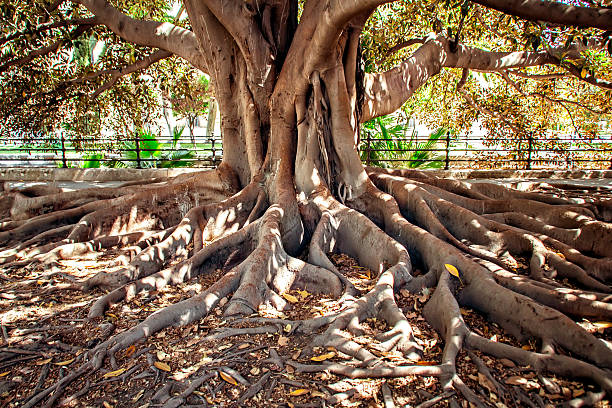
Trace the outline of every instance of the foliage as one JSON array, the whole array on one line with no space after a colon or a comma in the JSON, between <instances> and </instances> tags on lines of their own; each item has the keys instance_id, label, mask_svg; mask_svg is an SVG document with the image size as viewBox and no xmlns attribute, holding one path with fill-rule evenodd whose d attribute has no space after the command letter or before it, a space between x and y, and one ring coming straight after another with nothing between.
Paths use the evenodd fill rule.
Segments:
<instances>
[{"instance_id":1,"label":"foliage","mask_svg":"<svg viewBox=\"0 0 612 408\"><path fill-rule=\"evenodd\" d=\"M117 163L117 167L137 167L140 159L140 166L144 168L162 168L185 167L190 166L195 156L194 152L181 147L179 140L185 128L181 127L174 129L171 143L165 144L159 141L156 135L149 131L142 131L137 133L135 141L124 142L122 149L123 158Z\"/></svg>"},{"instance_id":2,"label":"foliage","mask_svg":"<svg viewBox=\"0 0 612 408\"><path fill-rule=\"evenodd\" d=\"M426 142L419 142L417 133L414 129L408 137L407 133L410 127L400 118L392 115L387 115L369 121L363 124L361 130L361 143L360 148L362 161L381 167L434 168L439 168L442 164L440 157L434 154L438 140L447 133L446 129L441 128L430 134Z\"/></svg>"}]
</instances>

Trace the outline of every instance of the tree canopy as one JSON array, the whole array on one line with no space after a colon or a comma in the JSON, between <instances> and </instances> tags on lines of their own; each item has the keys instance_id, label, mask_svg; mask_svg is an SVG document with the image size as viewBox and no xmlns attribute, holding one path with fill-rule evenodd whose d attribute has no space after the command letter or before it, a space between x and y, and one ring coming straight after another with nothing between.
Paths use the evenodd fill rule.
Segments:
<instances>
[{"instance_id":1,"label":"tree canopy","mask_svg":"<svg viewBox=\"0 0 612 408\"><path fill-rule=\"evenodd\" d=\"M475 120L480 120L491 137L502 137L512 133L555 129L587 136L603 132L602 123L609 121L612 88L610 32L588 25L596 25L593 21L568 25L538 20L535 14L526 21L520 13L503 14L514 9L486 2L414 1L397 1L378 7L366 23L360 40L365 72L385 71L406 59L433 33L444 36L454 43L494 52L527 52L548 56L547 64L521 64L508 68L469 69L465 74L461 68L443 71L416 91L403 108L408 115L434 128L444 126L459 132L468 130ZM64 123L83 133L93 132L84 125L84 116L100 117L105 125L122 133L154 120L149 115L160 110L159 94L169 87L188 89L193 76L191 63L175 52L128 41L115 34L118 27L108 26L78 2L44 1L26 2L13 0L2 3L2 37L0 41L0 72L2 99L0 106L5 131L22 130L29 132L57 128ZM121 1L111 3L129 18L149 20L192 30L190 21L181 4L164 1ZM576 2L576 6L593 6L588 2ZM179 96L184 101L190 96Z\"/></svg>"}]
</instances>

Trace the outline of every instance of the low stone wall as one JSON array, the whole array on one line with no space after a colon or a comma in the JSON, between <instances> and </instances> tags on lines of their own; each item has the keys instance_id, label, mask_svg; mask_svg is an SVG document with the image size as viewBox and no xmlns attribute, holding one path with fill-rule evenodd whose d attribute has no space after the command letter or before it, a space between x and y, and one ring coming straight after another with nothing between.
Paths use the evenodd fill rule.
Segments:
<instances>
[{"instance_id":1,"label":"low stone wall","mask_svg":"<svg viewBox=\"0 0 612 408\"><path fill-rule=\"evenodd\" d=\"M71 181L97 182L130 181L150 178L171 177L182 173L202 171L202 168L158 169L112 169L98 168L94 169L58 168L0 168L0 181L48 182ZM440 177L446 177L458 179L536 179L540 178L553 179L612 179L612 170L576 170L572 171L564 170L422 170L425 172Z\"/></svg>"}]
</instances>

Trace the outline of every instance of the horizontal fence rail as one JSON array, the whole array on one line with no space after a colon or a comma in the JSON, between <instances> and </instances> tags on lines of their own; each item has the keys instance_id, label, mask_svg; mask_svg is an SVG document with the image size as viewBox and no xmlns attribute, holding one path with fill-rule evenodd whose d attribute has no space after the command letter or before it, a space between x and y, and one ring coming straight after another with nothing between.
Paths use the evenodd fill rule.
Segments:
<instances>
[{"instance_id":1,"label":"horizontal fence rail","mask_svg":"<svg viewBox=\"0 0 612 408\"><path fill-rule=\"evenodd\" d=\"M182 136L178 141L169 136L111 137L94 136L70 137L63 135L55 135L51 137L1 137L0 142L0 167L75 167L80 168L103 167L160 168L171 167L197 167L214 168L220 163L223 153L222 139L220 135L202 136Z\"/></svg>"},{"instance_id":2,"label":"horizontal fence rail","mask_svg":"<svg viewBox=\"0 0 612 408\"><path fill-rule=\"evenodd\" d=\"M493 140L480 135L457 136L447 133L433 143L426 144L430 135L414 135L403 138L380 138L369 135L361 140L359 147L364 164L386 167L409 168L474 169L612 169L612 135L600 135L590 139L573 135L535 134L498 140ZM224 152L220 135L204 136L182 136L178 141L169 136L112 137L102 136L69 136L65 134L54 135L0 136L0 167L129 167L134 168L197 167L214 168L220 163Z\"/></svg>"},{"instance_id":3,"label":"horizontal fence rail","mask_svg":"<svg viewBox=\"0 0 612 408\"><path fill-rule=\"evenodd\" d=\"M523 137L492 139L482 135L454 136L447 132L445 135L433 143L427 144L430 135L414 135L400 138L396 137L380 138L367 135L360 142L361 157L365 164L386 167L409 168L474 169L612 169L612 133L591 138L564 134L529 134Z\"/></svg>"}]
</instances>

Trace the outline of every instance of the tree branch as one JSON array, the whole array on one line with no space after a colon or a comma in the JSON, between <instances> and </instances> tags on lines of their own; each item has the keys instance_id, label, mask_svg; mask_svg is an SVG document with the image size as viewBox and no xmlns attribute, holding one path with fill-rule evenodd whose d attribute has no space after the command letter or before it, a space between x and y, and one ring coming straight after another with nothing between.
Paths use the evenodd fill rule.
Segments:
<instances>
[{"instance_id":1,"label":"tree branch","mask_svg":"<svg viewBox=\"0 0 612 408\"><path fill-rule=\"evenodd\" d=\"M557 103L561 105L568 113L573 123L573 119L569 110L565 105L566 103L580 108L588 111L592 113L601 115L603 114L607 114L610 112L597 110L576 101L565 99L554 98L540 92L533 92L529 93L524 91L517 82L511 79L506 71L502 71L497 73L503 78L505 82L512 86L518 93L525 97L539 97L553 103Z\"/></svg>"},{"instance_id":2,"label":"tree branch","mask_svg":"<svg viewBox=\"0 0 612 408\"><path fill-rule=\"evenodd\" d=\"M82 18L80 19L62 20L56 22L41 24L33 29L29 30L24 30L13 33L6 36L0 39L0 46L19 37L29 34L38 34L42 32L47 31L58 28L70 26L96 24L96 18Z\"/></svg>"},{"instance_id":3,"label":"tree branch","mask_svg":"<svg viewBox=\"0 0 612 408\"><path fill-rule=\"evenodd\" d=\"M449 39L441 36L430 36L420 48L410 57L394 68L383 73L373 74L366 74L365 83L365 94L361 122L366 121L375 117L394 112L421 86L431 77L438 74L443 67L464 68L486 71L498 71L510 68L537 66L555 62L554 58L546 51L534 52L492 52L469 46L459 44L455 52L451 51Z\"/></svg>"},{"instance_id":4,"label":"tree branch","mask_svg":"<svg viewBox=\"0 0 612 408\"><path fill-rule=\"evenodd\" d=\"M26 64L35 59L55 52L66 43L67 39L61 39L45 47L40 48L33 51L26 56L9 61L0 66L0 74L13 66L18 66ZM92 23L90 24L83 24L76 27L69 35L68 40L74 40L87 31L96 24Z\"/></svg>"},{"instance_id":5,"label":"tree branch","mask_svg":"<svg viewBox=\"0 0 612 408\"><path fill-rule=\"evenodd\" d=\"M581 7L570 5L555 1L543 0L471 0L474 2L499 11L533 21L543 21L563 25L583 27L592 27L604 30L608 30L612 29L612 9L608 8Z\"/></svg>"},{"instance_id":6,"label":"tree branch","mask_svg":"<svg viewBox=\"0 0 612 408\"><path fill-rule=\"evenodd\" d=\"M158 50L152 54L127 66L112 70L106 70L91 74L83 78L74 81L82 82L88 80L94 79L100 76L107 75L111 75L110 80L100 87L93 93L90 95L90 99L94 99L107 90L114 86L119 79L124 76L137 71L147 68L163 59L169 58L173 55L171 52L164 50Z\"/></svg>"},{"instance_id":7,"label":"tree branch","mask_svg":"<svg viewBox=\"0 0 612 408\"><path fill-rule=\"evenodd\" d=\"M377 62L377 64L380 64L388 59L392 55L401 50L407 47L418 44L423 44L426 40L423 38L411 38L413 39L406 40L399 43L394 46L387 51L384 56L381 57Z\"/></svg>"},{"instance_id":8,"label":"tree branch","mask_svg":"<svg viewBox=\"0 0 612 408\"><path fill-rule=\"evenodd\" d=\"M515 70L507 70L508 74L528 79L541 80L558 79L567 77L571 74L562 72L557 73L543 74L530 74Z\"/></svg>"},{"instance_id":9,"label":"tree branch","mask_svg":"<svg viewBox=\"0 0 612 408\"><path fill-rule=\"evenodd\" d=\"M206 66L195 34L191 31L167 22L163 23L154 21L133 19L112 6L107 0L72 0L85 7L98 18L98 20L116 34L126 41L145 46L166 50L188 61L201 70L206 71Z\"/></svg>"}]
</instances>

